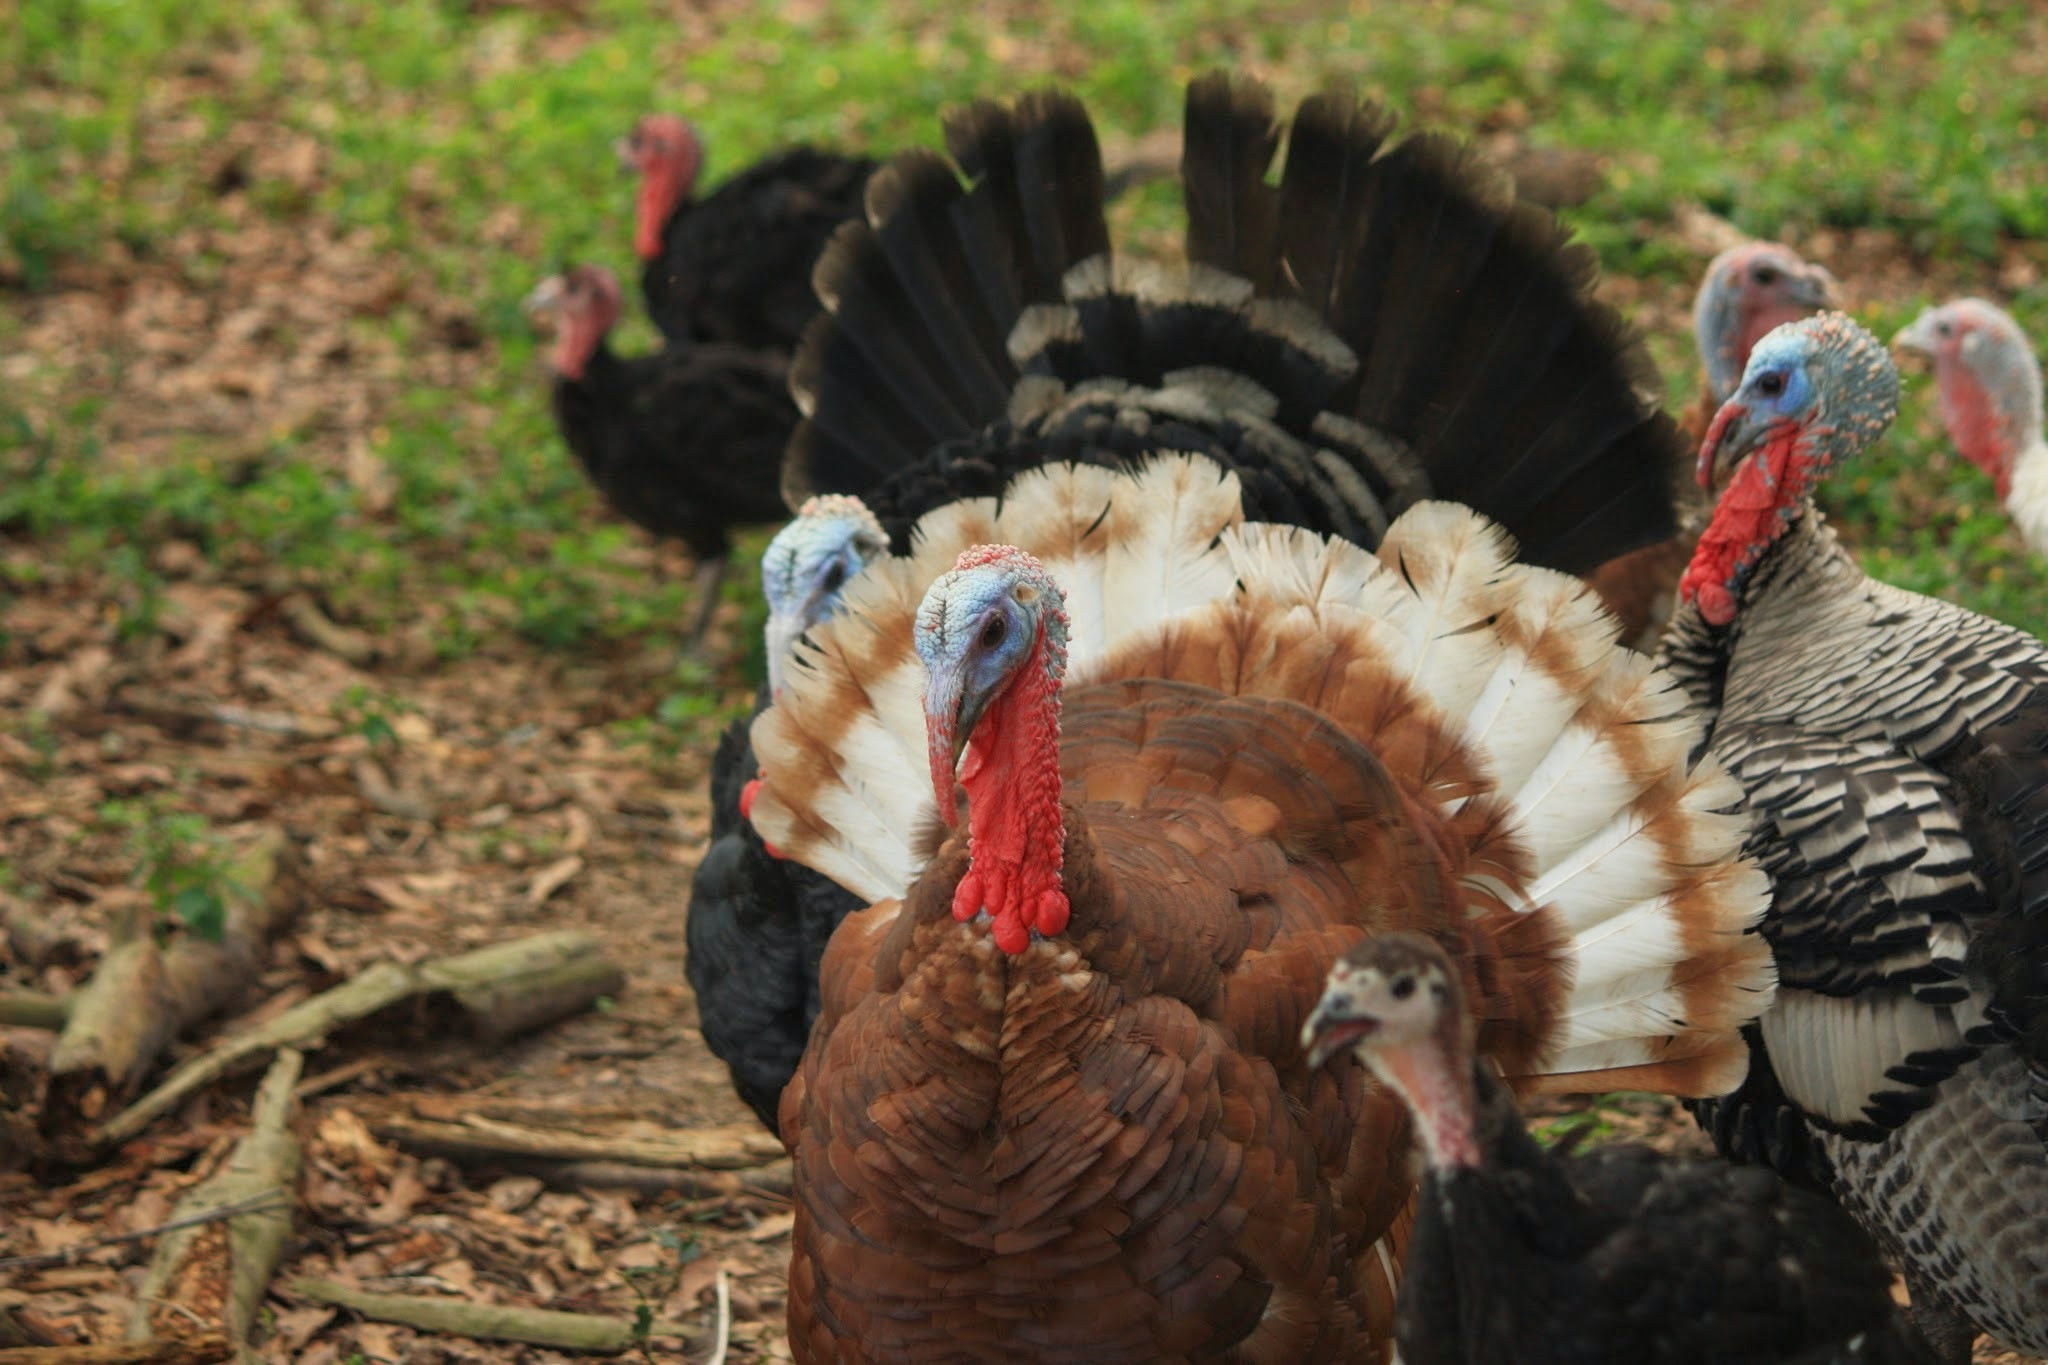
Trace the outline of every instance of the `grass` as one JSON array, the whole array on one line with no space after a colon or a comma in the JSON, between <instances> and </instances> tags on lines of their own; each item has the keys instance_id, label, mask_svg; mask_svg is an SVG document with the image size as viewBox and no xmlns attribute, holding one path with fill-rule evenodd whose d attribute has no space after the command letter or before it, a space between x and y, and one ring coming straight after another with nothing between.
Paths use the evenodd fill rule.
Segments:
<instances>
[{"instance_id":1,"label":"grass","mask_svg":"<svg viewBox=\"0 0 2048 1365\"><path fill-rule=\"evenodd\" d=\"M521 645L564 652L662 640L682 614L682 590L620 564L634 537L603 518L551 429L536 350L516 303L538 276L565 259L602 261L631 277L629 196L608 147L642 110L674 107L706 129L713 177L787 139L880 148L936 144L940 107L1057 78L1084 94L1106 128L1130 134L1177 120L1180 81L1216 62L1258 70L1291 95L1343 78L1453 131L1521 129L1536 143L1589 148L1610 157L1609 186L1571 217L1610 268L1675 288L1699 263L1673 241L1671 206L1695 199L1754 234L1869 228L1957 279L1985 281L2016 239L2048 236L2048 20L2020 6L1912 7L1858 0L1812 5L1681 6L1654 0L1380 6L1347 18L1299 1L956 6L897 2L674 8L607 0L519 6L449 0L195 0L187 5L51 0L15 7L0 58L0 269L31 295L51 292L110 257L172 272L202 295L247 266L217 243L249 229L360 241L373 258L398 263L409 292L387 310L349 318L349 336L407 359L437 352L437 299L464 309L480 356L452 378L403 366L360 440L392 480L384 503L345 477L333 434L300 424L249 433L234 452L194 437L138 462L114 433L122 359L91 381L46 352L11 361L0 403L0 523L38 544L8 575L82 574L98 582L131 635L154 628L153 545L189 539L213 562L317 585L337 613L371 629L390 629L431 601L434 650L447 661ZM2043 631L2044 565L2018 551L1985 481L1947 456L1920 382L1895 440L1829 495L1875 573ZM683 677L656 720L692 722L715 710L704 678ZM263 150L299 138L317 148L317 175L278 170ZM2014 303L2023 325L2048 338L2048 289L2030 282ZM1682 335L1658 338L1678 399L1694 384ZM0 354L22 354L22 309L0 311ZM1914 301L1898 295L1867 312L1884 329L1904 322ZM759 619L746 559L727 588ZM1170 192L1154 188L1140 218L1173 222ZM221 150L254 130L256 150L224 171ZM240 177L242 209L230 214L222 177ZM630 350L653 335L636 320L620 340Z\"/></svg>"}]
</instances>

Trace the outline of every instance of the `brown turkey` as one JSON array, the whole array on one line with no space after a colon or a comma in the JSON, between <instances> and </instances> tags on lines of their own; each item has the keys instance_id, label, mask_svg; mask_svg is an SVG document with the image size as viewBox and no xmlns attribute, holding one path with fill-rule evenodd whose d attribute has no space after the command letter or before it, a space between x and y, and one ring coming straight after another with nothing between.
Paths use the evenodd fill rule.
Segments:
<instances>
[{"instance_id":1,"label":"brown turkey","mask_svg":"<svg viewBox=\"0 0 2048 1365\"><path fill-rule=\"evenodd\" d=\"M1440 943L1423 935L1395 932L1363 940L1338 960L1302 1036L1313 1066L1350 1050L1408 1107L1427 1164L1395 1320L1402 1365L1576 1365L1608 1361L1633 1365L1919 1364L1926 1350L1891 1298L1892 1274L1872 1240L1842 1210L1758 1167L1670 1159L1640 1144L1612 1144L1581 1152L1542 1147L1525 1129L1508 1088L1477 1058L1461 972Z\"/></svg>"},{"instance_id":2,"label":"brown turkey","mask_svg":"<svg viewBox=\"0 0 2048 1365\"><path fill-rule=\"evenodd\" d=\"M1208 77L1190 86L1182 174L1193 272L1161 272L1113 256L1101 205L1113 189L1085 111L1071 99L1029 96L1013 109L982 103L948 117L946 138L971 185L940 157L919 152L900 157L871 180L868 220L843 229L816 272L828 316L813 328L794 366L794 385L809 416L784 472L793 506L820 492L860 495L880 520L856 514L846 497L821 502L781 533L762 562L772 636L787 643L827 614L855 570L891 542L901 551L918 516L965 498L997 495L1012 477L1053 460L1127 467L1155 452L1200 451L1235 472L1246 517L1325 531L1373 548L1393 515L1423 496L1452 496L1489 510L1536 561L1577 572L1671 529L1667 469L1686 449L1649 394L1649 358L1593 294L1593 265L1548 215L1518 201L1461 146L1429 135L1394 142L1386 113L1339 97L1309 101L1294 123L1288 173L1278 186L1265 179L1280 137L1269 94ZM739 806L757 765L741 731L722 742L712 771L714 838L691 889L689 970L707 1043L731 1068L737 1090L767 1121L803 1049L818 1003L817 964L831 928L861 901L809 868L772 859ZM794 667L770 647L777 687Z\"/></svg>"},{"instance_id":3,"label":"brown turkey","mask_svg":"<svg viewBox=\"0 0 2048 1365\"><path fill-rule=\"evenodd\" d=\"M1720 1092L1740 1078L1738 1023L1767 1000L1754 871L1731 856L1743 833L1725 780L1685 761L1699 736L1666 720L1674 698L1574 578L1512 563L1500 530L1430 491L1501 506L1554 558L1589 564L1669 524L1664 467L1643 461L1659 430L1610 320L1580 304L1588 276L1546 217L1491 196L1458 149L1433 138L1390 143L1385 115L1335 95L1298 113L1278 187L1264 181L1278 136L1262 91L1209 78L1189 90L1190 267L1138 268L1109 254L1091 131L1034 167L1015 158L1020 129L1049 118L1086 131L1077 106L1050 96L970 110L950 135L971 185L934 157L903 158L870 185L877 221L833 247L844 285L797 367L811 415L803 472L915 470L887 493L918 497L934 472L976 480L894 535L909 552L871 563L791 658L781 696L754 726L754 825L780 851L877 904L840 924L820 970L822 1009L781 1111L798 1178L789 1324L799 1360L1005 1360L1070 1352L1093 1360L1382 1359L1411 1189L1404 1116L1353 1064L1311 1074L1296 1039L1333 957L1374 927L1429 927L1456 942L1487 1051L1522 1085ZM1378 551L1246 517L1290 502L1306 515L1349 519ZM965 832L936 838L958 814L953 766L964 754Z\"/></svg>"},{"instance_id":4,"label":"brown turkey","mask_svg":"<svg viewBox=\"0 0 2048 1365\"><path fill-rule=\"evenodd\" d=\"M694 645L702 636L716 605L729 550L731 526L781 520L788 512L778 493L777 468L797 415L786 391L786 364L773 354L726 346L670 343L651 355L623 359L612 350L607 337L620 311L620 288L608 269L584 264L542 281L528 298L528 309L554 325L552 407L559 430L590 480L614 511L659 538L678 538L697 561L685 638Z\"/></svg>"},{"instance_id":5,"label":"brown turkey","mask_svg":"<svg viewBox=\"0 0 2048 1365\"><path fill-rule=\"evenodd\" d=\"M641 284L649 316L668 339L710 341L790 353L819 309L809 280L815 260L838 226L861 213L863 190L876 161L806 146L786 148L733 174L702 200L695 196L704 150L696 128L675 115L651 114L640 119L618 149L621 163L641 177L635 203L635 253L643 264Z\"/></svg>"},{"instance_id":6,"label":"brown turkey","mask_svg":"<svg viewBox=\"0 0 2048 1365\"><path fill-rule=\"evenodd\" d=\"M1742 1076L1738 1025L1770 997L1761 944L1742 932L1759 910L1760 879L1732 856L1742 832L1725 778L1685 762L1698 734L1672 722L1668 684L1613 640L1610 621L1576 579L1511 563L1500 532L1461 506L1423 502L1398 518L1376 555L1290 528L1242 523L1236 479L1202 458L1160 456L1133 475L1058 465L920 522L915 555L870 566L753 732L764 776L752 817L770 843L877 903L840 925L821 966L823 1008L781 1114L798 1172L789 1325L799 1360L999 1360L1078 1350L1093 1360L1381 1359L1387 1345L1411 1186L1401 1106L1352 1067L1311 1074L1296 1040L1333 958L1374 929L1423 928L1455 944L1486 1054L1528 1087L1722 1093ZM965 829L931 849L931 831L955 813L954 764L964 755Z\"/></svg>"},{"instance_id":7,"label":"brown turkey","mask_svg":"<svg viewBox=\"0 0 2048 1365\"><path fill-rule=\"evenodd\" d=\"M1686 688L1715 755L1744 786L1755 825L1748 847L1775 883L1762 933L1774 950L1782 987L1752 1035L1758 1057L1742 1090L1702 1112L1722 1149L1827 1187L1902 1260L1918 1323L1946 1360L1965 1361L1977 1330L2033 1355L2048 1353L2048 647L2018 629L1866 578L1811 502L1818 481L1883 435L1895 415L1899 380L1882 344L1846 316L1829 314L1775 330L1752 351L1742 385L1718 414L1699 455L1701 482L1727 481L1682 585L1683 602L1659 655Z\"/></svg>"},{"instance_id":8,"label":"brown turkey","mask_svg":"<svg viewBox=\"0 0 2048 1365\"><path fill-rule=\"evenodd\" d=\"M1619 557L1587 576L1606 604L1621 619L1624 639L1639 649L1653 650L1675 607L1677 585L1708 513L1707 503L1691 490L1691 459L1721 403L1734 393L1753 345L1775 327L1836 306L1834 278L1825 268L1805 261L1789 247L1775 242L1750 242L1724 250L1710 263L1694 299L1694 336L1703 371L1701 392L1679 420L1686 441L1683 459L1671 469L1683 524L1676 536Z\"/></svg>"}]
</instances>

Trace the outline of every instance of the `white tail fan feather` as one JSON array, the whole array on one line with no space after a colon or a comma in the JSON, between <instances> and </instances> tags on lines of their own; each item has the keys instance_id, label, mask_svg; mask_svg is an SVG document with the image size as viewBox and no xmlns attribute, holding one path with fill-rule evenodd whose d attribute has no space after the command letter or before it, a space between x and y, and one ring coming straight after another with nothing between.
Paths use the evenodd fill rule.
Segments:
<instances>
[{"instance_id":1,"label":"white tail fan feather","mask_svg":"<svg viewBox=\"0 0 2048 1365\"><path fill-rule=\"evenodd\" d=\"M1806 1110L1842 1125L1870 1120L1866 1108L1877 1095L1908 1093L1913 1087L1886 1077L1887 1062L1919 1052L1954 1048L1962 1042L1962 1028L1949 1008L1924 1005L1903 992L1888 994L1868 989L1854 996L1836 997L1788 987L1780 989L1773 1009L1760 1021L1772 1064L1785 1094Z\"/></svg>"},{"instance_id":2,"label":"white tail fan feather","mask_svg":"<svg viewBox=\"0 0 2048 1365\"><path fill-rule=\"evenodd\" d=\"M1745 826L1727 811L1738 794L1717 766L1683 767L1697 736L1660 673L1616 643L1614 624L1574 579L1513 563L1506 533L1465 507L1440 501L1416 504L1396 521L1377 555L1291 527L1241 523L1237 480L1200 457L1157 458L1133 475L1059 465L1020 476L1003 496L940 509L920 522L911 557L876 563L849 590L843 616L811 632L818 645L752 735L767 781L752 811L764 838L870 900L903 895L917 870L908 839L931 810L919 667L909 629L925 590L969 544L1005 542L1036 553L1068 596L1071 683L1090 681L1111 658L1197 610L1238 609L1267 622L1305 613L1319 635L1344 639L1448 724L1512 810L1511 832L1534 866L1525 908L1548 903L1573 941L1573 982L1549 1067L1571 1071L1625 1070L1713 1052L1716 1080L1740 1080L1735 1040L1677 1042L1703 975L1719 978L1727 1029L1769 1003L1774 982L1769 953L1751 929L1766 904L1764 875L1738 859Z\"/></svg>"}]
</instances>

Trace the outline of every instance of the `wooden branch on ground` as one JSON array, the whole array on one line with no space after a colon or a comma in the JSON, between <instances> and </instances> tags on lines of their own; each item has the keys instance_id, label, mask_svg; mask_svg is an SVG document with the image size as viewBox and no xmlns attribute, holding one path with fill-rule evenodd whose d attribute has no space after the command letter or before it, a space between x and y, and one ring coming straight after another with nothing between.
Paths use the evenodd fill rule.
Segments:
<instances>
[{"instance_id":1,"label":"wooden branch on ground","mask_svg":"<svg viewBox=\"0 0 2048 1365\"><path fill-rule=\"evenodd\" d=\"M56 1149L75 1156L86 1127L130 1096L170 1042L190 1027L236 1002L257 975L270 939L295 913L299 898L296 883L285 864L288 844L281 830L263 832L230 866L225 893L228 904L222 935L217 943L186 933L164 949L149 932L139 932L107 952L90 980L69 998L69 1013L51 1057L41 1123L44 1136Z\"/></svg>"},{"instance_id":2,"label":"wooden branch on ground","mask_svg":"<svg viewBox=\"0 0 2048 1365\"><path fill-rule=\"evenodd\" d=\"M624 971L605 959L596 939L578 931L555 931L417 965L380 963L337 987L305 1001L179 1065L157 1087L90 1135L95 1144L105 1146L128 1140L208 1084L283 1047L317 1047L331 1031L418 996L446 993L465 1009L478 1033L492 1041L578 1011L623 988Z\"/></svg>"},{"instance_id":3,"label":"wooden branch on ground","mask_svg":"<svg viewBox=\"0 0 2048 1365\"><path fill-rule=\"evenodd\" d=\"M705 1335L704 1328L677 1322L655 1319L643 1330L631 1319L479 1303L459 1299L374 1293L322 1279L303 1277L284 1282L285 1291L319 1304L347 1308L367 1318L429 1332L489 1340L515 1341L535 1346L597 1354L619 1354L650 1338L697 1339Z\"/></svg>"},{"instance_id":4,"label":"wooden branch on ground","mask_svg":"<svg viewBox=\"0 0 2048 1365\"><path fill-rule=\"evenodd\" d=\"M51 1345L52 1339L35 1324L24 1324L6 1307L0 1305L0 1349Z\"/></svg>"},{"instance_id":5,"label":"wooden branch on ground","mask_svg":"<svg viewBox=\"0 0 2048 1365\"><path fill-rule=\"evenodd\" d=\"M375 640L365 632L336 623L326 615L312 598L303 592L292 592L279 603L280 614L306 641L359 667L374 663L379 653Z\"/></svg>"},{"instance_id":6,"label":"wooden branch on ground","mask_svg":"<svg viewBox=\"0 0 2048 1365\"><path fill-rule=\"evenodd\" d=\"M788 1201L793 1195L793 1165L785 1158L742 1172L696 1170L640 1166L604 1161L559 1162L512 1158L505 1163L523 1174L532 1175L559 1189L612 1189L644 1194L678 1193L693 1199L711 1199L744 1196L775 1201Z\"/></svg>"},{"instance_id":7,"label":"wooden branch on ground","mask_svg":"<svg viewBox=\"0 0 2048 1365\"><path fill-rule=\"evenodd\" d=\"M123 688L113 701L125 710L154 720L189 723L208 723L304 739L328 739L340 734L342 727L333 717L257 710L200 697L186 697L165 689L132 686Z\"/></svg>"},{"instance_id":8,"label":"wooden branch on ground","mask_svg":"<svg viewBox=\"0 0 2048 1365\"><path fill-rule=\"evenodd\" d=\"M246 1344L290 1230L301 1151L288 1123L296 1105L292 1094L302 1072L302 1057L297 1051L280 1051L260 1086L252 1108L251 1127L222 1168L187 1192L178 1204L177 1216L188 1218L268 1194L284 1196L281 1202L259 1211L170 1232L159 1243L140 1290L129 1327L131 1341L190 1334L192 1314L237 1345Z\"/></svg>"},{"instance_id":9,"label":"wooden branch on ground","mask_svg":"<svg viewBox=\"0 0 2048 1365\"><path fill-rule=\"evenodd\" d=\"M30 991L0 992L0 1026L12 1026L57 1031L63 1029L70 1012L70 998Z\"/></svg>"},{"instance_id":10,"label":"wooden branch on ground","mask_svg":"<svg viewBox=\"0 0 2048 1365\"><path fill-rule=\"evenodd\" d=\"M637 1118L620 1121L553 1107L495 1106L463 1096L424 1095L383 1098L353 1106L375 1134L405 1145L433 1149L434 1154L457 1159L519 1158L561 1162L609 1162L629 1166L708 1171L738 1171L767 1166L785 1158L781 1140L754 1123L673 1130Z\"/></svg>"},{"instance_id":11,"label":"wooden branch on ground","mask_svg":"<svg viewBox=\"0 0 2048 1365\"><path fill-rule=\"evenodd\" d=\"M52 1252L0 1258L0 1273L73 1264L92 1252L108 1247L153 1239L168 1232L289 1205L289 1197L272 1191L242 1200L235 1201L204 1212L178 1217L158 1226L120 1235L100 1238ZM5 1311L0 1309L0 1344L5 1344Z\"/></svg>"},{"instance_id":12,"label":"wooden branch on ground","mask_svg":"<svg viewBox=\"0 0 2048 1365\"><path fill-rule=\"evenodd\" d=\"M217 1334L160 1341L24 1348L0 1351L0 1365L216 1365L234 1358L234 1348L226 1338Z\"/></svg>"}]
</instances>

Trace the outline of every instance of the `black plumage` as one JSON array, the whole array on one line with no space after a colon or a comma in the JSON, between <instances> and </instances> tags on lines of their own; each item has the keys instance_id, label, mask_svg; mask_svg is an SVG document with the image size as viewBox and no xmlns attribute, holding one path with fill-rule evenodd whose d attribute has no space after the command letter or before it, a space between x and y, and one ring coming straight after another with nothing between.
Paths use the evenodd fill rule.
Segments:
<instances>
[{"instance_id":1,"label":"black plumage","mask_svg":"<svg viewBox=\"0 0 2048 1365\"><path fill-rule=\"evenodd\" d=\"M1926 1350L1891 1299L1891 1275L1874 1242L1842 1210L1762 1168L1670 1159L1636 1143L1591 1148L1544 1147L1527 1132L1507 1088L1475 1056L1460 981L1441 945L1406 932L1364 941L1341 958L1303 1035L1316 1062L1351 1049L1408 1103L1428 1157L1396 1312L1396 1339L1406 1365L1449 1365L1722 1362L1915 1362Z\"/></svg>"},{"instance_id":2,"label":"black plumage","mask_svg":"<svg viewBox=\"0 0 2048 1365\"><path fill-rule=\"evenodd\" d=\"M793 146L740 170L700 200L686 183L671 206L644 210L661 214L657 252L643 261L641 286L650 317L670 340L712 341L790 352L819 308L811 287L811 268L837 226L861 213L864 187L877 162L808 146ZM642 194L659 191L664 181L650 175L643 183ZM694 180L695 147L688 152Z\"/></svg>"},{"instance_id":3,"label":"black plumage","mask_svg":"<svg viewBox=\"0 0 2048 1365\"><path fill-rule=\"evenodd\" d=\"M1278 185L1264 179L1277 138L1269 93L1217 74L1191 84L1182 170L1189 219L1187 271L1151 269L1111 255L1101 217L1099 156L1084 110L1065 96L1035 96L1007 115L985 103L949 123L949 140L967 183L930 155L900 159L875 174L870 220L845 227L819 262L818 284L829 305L796 359L792 383L807 411L783 475L792 503L814 492L854 492L867 500L898 544L916 517L962 492L985 493L1047 457L1120 465L1159 450L1202 449L1245 480L1248 511L1372 545L1393 515L1424 496L1459 500L1506 525L1529 561L1578 572L1670 525L1671 500L1661 474L1679 454L1676 430L1653 402L1654 370L1613 313L1592 300L1592 257L1456 143L1426 135L1389 143L1390 116L1344 95L1317 96L1299 109Z\"/></svg>"},{"instance_id":4,"label":"black plumage","mask_svg":"<svg viewBox=\"0 0 2048 1365\"><path fill-rule=\"evenodd\" d=\"M1065 94L1033 93L1008 106L984 100L947 117L948 160L922 150L897 156L868 180L866 219L843 226L819 259L815 280L825 308L793 360L792 385L807 415L784 462L784 491L792 508L814 493L853 493L869 503L900 552L917 517L957 499L997 495L1017 474L1054 460L1128 466L1158 451L1203 453L1239 476L1246 515L1377 545L1392 517L1424 497L1456 498L1507 526L1532 561L1578 571L1671 533L1673 508L1663 473L1678 456L1675 431L1651 401L1647 357L1591 292L1591 263L1546 213L1516 200L1449 142L1418 137L1389 150L1390 115L1342 95L1303 104L1280 182L1265 179L1279 139L1272 98L1262 87L1211 75L1190 85L1182 167L1190 269L1156 269L1113 256L1102 204L1110 186L1086 109ZM692 892L692 922L721 917L764 938L837 921L794 893L776 918L718 899L727 885L769 885L735 869L756 850L736 842ZM706 1003L706 1035L740 1078L802 1049L803 1035L716 1024ZM800 1018L789 982L768 972L742 985L720 975L746 956L737 949L690 971L725 992L757 991L749 1017ZM1377 251L1394 249L1425 284L1392 280ZM736 746L725 758L752 776L752 757ZM742 934L705 928L705 942L742 942ZM1405 317L1373 302L1397 294Z\"/></svg>"},{"instance_id":5,"label":"black plumage","mask_svg":"<svg viewBox=\"0 0 2048 1365\"><path fill-rule=\"evenodd\" d=\"M1890 1299L1891 1274L1874 1243L1838 1208L1761 1167L1672 1160L1640 1145L1621 1144L1570 1154L1541 1146L1526 1132L1504 1087L1482 1072L1480 1107L1485 1166L1428 1176L1421 1191L1396 1326L1404 1363L1411 1365L1620 1362L1642 1365L1684 1362L1913 1362L1926 1358Z\"/></svg>"},{"instance_id":6,"label":"black plumage","mask_svg":"<svg viewBox=\"0 0 2048 1365\"><path fill-rule=\"evenodd\" d=\"M699 635L714 603L732 526L780 520L789 513L779 495L775 470L798 414L787 393L785 364L775 354L713 344L670 345L642 357L620 357L605 338L618 313L618 283L601 267L578 266L542 284L532 302L558 315L552 407L560 431L587 475L612 509L657 537L680 539L698 561L691 639Z\"/></svg>"},{"instance_id":7,"label":"black plumage","mask_svg":"<svg viewBox=\"0 0 2048 1365\"><path fill-rule=\"evenodd\" d=\"M686 925L687 975L698 1002L700 1025L708 1047L728 1065L736 1092L769 1129L776 1128L778 1098L797 1065L819 1006L819 961L830 934L844 916L863 905L860 899L804 865L773 858L740 812L742 788L756 770L745 722L737 722L725 732L712 761L711 840L692 881L691 910Z\"/></svg>"}]
</instances>

